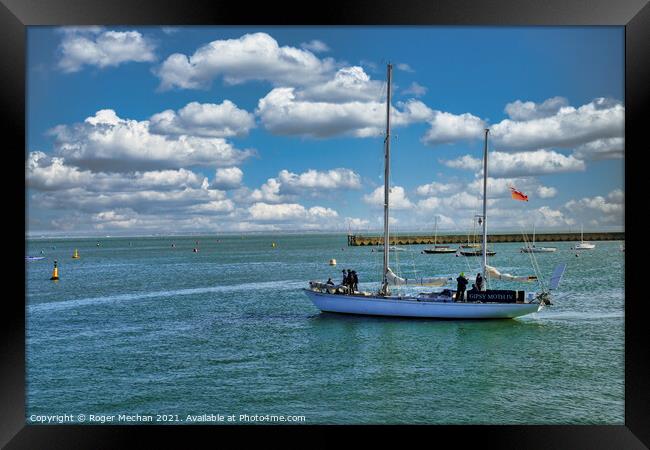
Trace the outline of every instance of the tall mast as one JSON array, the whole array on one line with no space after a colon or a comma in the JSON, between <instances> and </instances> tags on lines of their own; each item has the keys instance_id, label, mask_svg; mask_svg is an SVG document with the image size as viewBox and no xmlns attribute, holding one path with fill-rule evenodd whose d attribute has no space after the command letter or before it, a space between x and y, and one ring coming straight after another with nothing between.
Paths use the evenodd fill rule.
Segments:
<instances>
[{"instance_id":1,"label":"tall mast","mask_svg":"<svg viewBox=\"0 0 650 450\"><path fill-rule=\"evenodd\" d=\"M390 118L391 88L392 64L387 64L387 92L386 115L385 159L384 190L384 240L383 275L382 286L380 292L385 295L389 295L389 290L387 278L387 274L389 262L389 201L390 161Z\"/></svg>"},{"instance_id":2,"label":"tall mast","mask_svg":"<svg viewBox=\"0 0 650 450\"><path fill-rule=\"evenodd\" d=\"M437 221L438 217L436 214L435 219L435 226L434 243L434 247L437 243Z\"/></svg>"},{"instance_id":3,"label":"tall mast","mask_svg":"<svg viewBox=\"0 0 650 450\"><path fill-rule=\"evenodd\" d=\"M489 130L487 127L485 130L484 157L483 163L484 167L483 194L483 236L482 255L483 259L482 268L482 272L487 284L487 274L486 270L487 260L487 219L486 215L487 207L487 189L488 167L488 136Z\"/></svg>"}]
</instances>

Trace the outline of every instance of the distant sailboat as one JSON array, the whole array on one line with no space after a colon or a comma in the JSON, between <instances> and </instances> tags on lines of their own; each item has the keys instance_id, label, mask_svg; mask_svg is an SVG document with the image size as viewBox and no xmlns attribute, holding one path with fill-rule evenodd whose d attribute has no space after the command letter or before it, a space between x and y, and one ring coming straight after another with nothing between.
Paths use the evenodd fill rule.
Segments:
<instances>
[{"instance_id":1,"label":"distant sailboat","mask_svg":"<svg viewBox=\"0 0 650 450\"><path fill-rule=\"evenodd\" d=\"M463 245L456 251L456 256L483 256L483 245L487 245L474 242L470 244L469 235L468 233L468 241L467 245ZM486 252L487 256L492 256L496 255L496 252L486 248ZM478 218L479 225L481 225L483 219L479 216L475 216L474 219ZM476 236L475 229L475 220L473 223L473 228L474 240Z\"/></svg>"},{"instance_id":2,"label":"distant sailboat","mask_svg":"<svg viewBox=\"0 0 650 450\"><path fill-rule=\"evenodd\" d=\"M483 255L483 251L481 247L477 247L473 249L461 249L457 251L457 254L464 256L481 256ZM492 256L496 255L496 252L492 250L488 250L485 252L488 256Z\"/></svg>"},{"instance_id":3,"label":"distant sailboat","mask_svg":"<svg viewBox=\"0 0 650 450\"><path fill-rule=\"evenodd\" d=\"M435 220L434 243L434 247L426 248L422 251L427 254L443 254L456 253L457 249L452 248L447 245L437 245L437 221L438 217L436 215Z\"/></svg>"},{"instance_id":4,"label":"distant sailboat","mask_svg":"<svg viewBox=\"0 0 650 450\"><path fill-rule=\"evenodd\" d=\"M348 285L335 285L317 281L309 281L309 287L303 290L317 308L324 312L382 316L472 319L494 319L513 318L536 312L550 303L550 290L557 288L565 268L566 264L556 267L548 287L542 285L541 292L528 294L524 291L492 289L469 291L466 298L455 298L455 292L447 288L437 292L424 292L414 295L392 295L390 286L443 286L453 280L450 276L406 278L398 277L389 266L389 241L390 117L391 83L392 65L387 65L387 93L384 184L384 246L382 280L378 292L355 291ZM518 277L508 274L502 274L494 268L487 265L486 189L487 183L487 143L488 129L485 134L483 223L483 260L482 269L485 281L484 288L490 284L490 277L503 280L520 282L537 280L537 277Z\"/></svg>"},{"instance_id":5,"label":"distant sailboat","mask_svg":"<svg viewBox=\"0 0 650 450\"><path fill-rule=\"evenodd\" d=\"M595 248L595 244L593 244L589 242L584 241L583 234L583 227L581 224L581 242L574 247L575 250L590 250Z\"/></svg>"},{"instance_id":6,"label":"distant sailboat","mask_svg":"<svg viewBox=\"0 0 650 450\"><path fill-rule=\"evenodd\" d=\"M537 247L535 244L535 224L533 227L533 236L532 245L528 244L521 248L521 253L547 253L554 252L558 249L554 247Z\"/></svg>"}]
</instances>

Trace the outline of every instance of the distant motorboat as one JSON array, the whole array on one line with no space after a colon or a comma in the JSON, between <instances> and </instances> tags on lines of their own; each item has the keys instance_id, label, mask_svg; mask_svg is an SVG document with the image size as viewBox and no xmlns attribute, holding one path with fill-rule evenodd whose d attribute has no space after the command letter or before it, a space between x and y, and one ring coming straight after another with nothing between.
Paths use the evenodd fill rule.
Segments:
<instances>
[{"instance_id":1,"label":"distant motorboat","mask_svg":"<svg viewBox=\"0 0 650 450\"><path fill-rule=\"evenodd\" d=\"M424 249L422 253L431 254L443 254L456 253L457 249L444 245L436 245L436 246L429 248Z\"/></svg>"},{"instance_id":2,"label":"distant motorboat","mask_svg":"<svg viewBox=\"0 0 650 450\"><path fill-rule=\"evenodd\" d=\"M406 251L406 249L402 247L392 246L390 246L389 249L390 252L402 251ZM382 246L381 248L376 251L380 252L384 252L384 248Z\"/></svg>"},{"instance_id":3,"label":"distant motorboat","mask_svg":"<svg viewBox=\"0 0 650 450\"><path fill-rule=\"evenodd\" d=\"M547 253L554 252L558 249L554 247L537 247L533 245L533 246L526 247L522 247L521 250L522 253Z\"/></svg>"},{"instance_id":4,"label":"distant motorboat","mask_svg":"<svg viewBox=\"0 0 650 450\"><path fill-rule=\"evenodd\" d=\"M45 259L45 257L41 256L25 256L25 261L36 261Z\"/></svg>"}]
</instances>

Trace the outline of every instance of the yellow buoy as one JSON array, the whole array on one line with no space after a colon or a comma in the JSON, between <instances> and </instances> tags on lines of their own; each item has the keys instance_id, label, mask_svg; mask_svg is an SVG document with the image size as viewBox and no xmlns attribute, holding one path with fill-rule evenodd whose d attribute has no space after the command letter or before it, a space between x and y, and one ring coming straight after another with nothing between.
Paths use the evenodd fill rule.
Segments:
<instances>
[{"instance_id":1,"label":"yellow buoy","mask_svg":"<svg viewBox=\"0 0 650 450\"><path fill-rule=\"evenodd\" d=\"M329 265L334 266L337 264L336 259L330 259L329 261Z\"/></svg>"},{"instance_id":2,"label":"yellow buoy","mask_svg":"<svg viewBox=\"0 0 650 450\"><path fill-rule=\"evenodd\" d=\"M75 249L72 257L73 259L77 259L80 258L78 251L78 249Z\"/></svg>"},{"instance_id":3,"label":"yellow buoy","mask_svg":"<svg viewBox=\"0 0 650 450\"><path fill-rule=\"evenodd\" d=\"M58 271L58 264L56 260L54 262L54 266L52 276L50 279L51 280L55 280L53 281L59 280Z\"/></svg>"}]
</instances>

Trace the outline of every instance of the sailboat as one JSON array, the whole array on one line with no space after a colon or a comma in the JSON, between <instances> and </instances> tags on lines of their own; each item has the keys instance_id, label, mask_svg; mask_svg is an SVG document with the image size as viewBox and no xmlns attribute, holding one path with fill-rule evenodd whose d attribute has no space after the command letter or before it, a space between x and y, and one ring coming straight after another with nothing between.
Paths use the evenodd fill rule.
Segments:
<instances>
[{"instance_id":1,"label":"sailboat","mask_svg":"<svg viewBox=\"0 0 650 450\"><path fill-rule=\"evenodd\" d=\"M462 245L456 253L456 256L482 256L483 254L482 244L476 243L477 242L470 243L469 232L468 235L468 241L467 245ZM495 251L488 249L486 250L487 256L492 256L497 255ZM476 237L475 228L476 221L473 221L473 232L474 240ZM479 226L481 224L482 220L481 216L475 216L474 219L478 219Z\"/></svg>"},{"instance_id":2,"label":"sailboat","mask_svg":"<svg viewBox=\"0 0 650 450\"><path fill-rule=\"evenodd\" d=\"M482 247L476 247L472 249L459 249L457 253L458 255L467 256L482 256L484 252L483 251ZM492 250L486 250L487 257L488 256L492 256L496 255L496 252Z\"/></svg>"},{"instance_id":3,"label":"sailboat","mask_svg":"<svg viewBox=\"0 0 650 450\"><path fill-rule=\"evenodd\" d=\"M554 252L558 249L554 247L537 247L535 244L535 225L533 225L533 236L532 245L528 244L521 248L521 253L547 253Z\"/></svg>"},{"instance_id":4,"label":"sailboat","mask_svg":"<svg viewBox=\"0 0 650 450\"><path fill-rule=\"evenodd\" d=\"M562 264L556 267L548 287L543 286L541 292L528 294L524 291L491 289L471 291L467 293L467 298L456 298L456 292L450 289L411 295L391 294L391 286L443 286L451 281L451 277L443 276L424 278L403 278L396 275L389 266L389 241L390 113L392 64L387 64L386 134L385 141L383 268L381 285L376 292L356 291L345 285L333 285L317 281L309 281L309 287L303 290L317 308L324 312L328 312L375 316L394 316L416 318L477 319L495 319L514 318L539 311L550 303L550 290L557 288L567 264ZM491 278L514 281L535 281L537 277L518 277L508 274L502 274L494 268L487 265L487 254L484 250L482 268L485 281L484 287L489 286ZM487 143L488 129L485 133L484 174L483 230L483 249L486 249L487 237L486 214L487 164Z\"/></svg>"},{"instance_id":5,"label":"sailboat","mask_svg":"<svg viewBox=\"0 0 650 450\"><path fill-rule=\"evenodd\" d=\"M447 245L437 245L437 221L438 217L436 215L435 220L434 243L433 247L426 248L422 251L427 254L443 254L456 253L457 249L452 248Z\"/></svg>"},{"instance_id":6,"label":"sailboat","mask_svg":"<svg viewBox=\"0 0 650 450\"><path fill-rule=\"evenodd\" d=\"M583 227L581 224L581 242L574 247L575 250L590 250L595 248L595 244L593 244L589 242L584 241L583 234Z\"/></svg>"}]
</instances>

